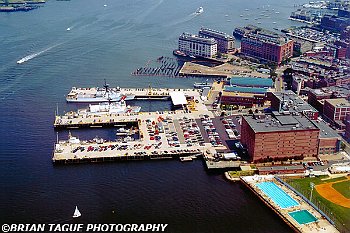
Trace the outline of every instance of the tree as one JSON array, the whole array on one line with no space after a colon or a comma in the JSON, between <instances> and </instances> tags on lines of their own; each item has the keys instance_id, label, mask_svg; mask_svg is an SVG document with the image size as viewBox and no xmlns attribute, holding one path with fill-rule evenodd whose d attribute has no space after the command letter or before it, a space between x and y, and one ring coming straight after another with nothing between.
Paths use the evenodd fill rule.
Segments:
<instances>
[{"instance_id":1,"label":"tree","mask_svg":"<svg viewBox=\"0 0 350 233\"><path fill-rule=\"evenodd\" d=\"M347 145L343 142L341 142L341 147L340 145L341 149L341 150L345 150L346 146Z\"/></svg>"}]
</instances>

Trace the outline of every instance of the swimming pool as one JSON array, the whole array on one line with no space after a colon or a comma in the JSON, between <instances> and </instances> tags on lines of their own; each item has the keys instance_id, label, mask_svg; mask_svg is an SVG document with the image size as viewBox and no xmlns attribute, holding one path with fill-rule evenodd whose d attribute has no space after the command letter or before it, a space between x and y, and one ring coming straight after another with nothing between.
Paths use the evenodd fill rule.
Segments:
<instances>
[{"instance_id":1,"label":"swimming pool","mask_svg":"<svg viewBox=\"0 0 350 233\"><path fill-rule=\"evenodd\" d=\"M317 221L317 218L310 213L309 211L305 210L297 210L299 211L290 212L289 215L295 219L299 224L305 224Z\"/></svg>"},{"instance_id":2,"label":"swimming pool","mask_svg":"<svg viewBox=\"0 0 350 233\"><path fill-rule=\"evenodd\" d=\"M300 205L299 204L299 203L291 197L284 191L273 182L262 182L255 185L262 191L270 198L271 198L273 202L283 209L292 207Z\"/></svg>"}]
</instances>

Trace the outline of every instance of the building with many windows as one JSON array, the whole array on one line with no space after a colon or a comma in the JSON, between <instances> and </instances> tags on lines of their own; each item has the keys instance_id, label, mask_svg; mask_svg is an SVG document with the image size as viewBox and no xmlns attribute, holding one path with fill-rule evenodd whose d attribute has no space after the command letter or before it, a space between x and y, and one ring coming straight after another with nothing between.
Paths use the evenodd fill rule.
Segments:
<instances>
[{"instance_id":1,"label":"building with many windows","mask_svg":"<svg viewBox=\"0 0 350 233\"><path fill-rule=\"evenodd\" d=\"M287 59L292 57L293 53L293 47L294 41L287 38L274 33L263 33L258 30L244 35L241 41L241 52L247 56L256 58L264 61L273 63L280 64Z\"/></svg>"},{"instance_id":2,"label":"building with many windows","mask_svg":"<svg viewBox=\"0 0 350 233\"><path fill-rule=\"evenodd\" d=\"M307 157L316 157L320 154L333 154L339 151L341 139L337 132L332 129L322 121L316 120L312 120L305 116L287 113L272 112L272 114L256 114L243 116L241 130L241 143L247 150L251 161L258 162L283 160L294 159L299 159Z\"/></svg>"},{"instance_id":3,"label":"building with many windows","mask_svg":"<svg viewBox=\"0 0 350 233\"><path fill-rule=\"evenodd\" d=\"M343 129L345 129L345 125L343 122L348 114L350 114L350 103L347 99L343 98L338 98L340 99L325 99L324 102L324 106L323 113L326 119L337 127Z\"/></svg>"},{"instance_id":4,"label":"building with many windows","mask_svg":"<svg viewBox=\"0 0 350 233\"><path fill-rule=\"evenodd\" d=\"M218 51L222 53L226 53L230 52L234 50L234 41L233 37L223 32L221 32L207 28L203 28L203 26L199 31L199 36L209 38L214 38L217 42L217 47Z\"/></svg>"},{"instance_id":5,"label":"building with many windows","mask_svg":"<svg viewBox=\"0 0 350 233\"><path fill-rule=\"evenodd\" d=\"M187 55L192 56L196 56L210 58L217 54L217 41L213 38L208 38L200 37L200 36L187 33L183 33L179 38L178 44L179 48L179 50Z\"/></svg>"}]
</instances>

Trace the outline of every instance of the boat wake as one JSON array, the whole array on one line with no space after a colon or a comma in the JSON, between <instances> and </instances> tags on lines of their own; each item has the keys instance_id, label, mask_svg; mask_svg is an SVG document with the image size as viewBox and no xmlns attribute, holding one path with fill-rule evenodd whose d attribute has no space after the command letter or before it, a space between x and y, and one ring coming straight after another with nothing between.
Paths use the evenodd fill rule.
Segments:
<instances>
[{"instance_id":1,"label":"boat wake","mask_svg":"<svg viewBox=\"0 0 350 233\"><path fill-rule=\"evenodd\" d=\"M30 60L50 50L60 45L61 44L56 44L56 45L49 47L39 52L35 53L29 55L24 57L17 61L17 64L21 64Z\"/></svg>"},{"instance_id":2,"label":"boat wake","mask_svg":"<svg viewBox=\"0 0 350 233\"><path fill-rule=\"evenodd\" d=\"M196 14L198 13L194 12L190 14L181 19L171 23L166 26L170 27L174 26L185 23L190 21L199 15L201 14Z\"/></svg>"}]
</instances>

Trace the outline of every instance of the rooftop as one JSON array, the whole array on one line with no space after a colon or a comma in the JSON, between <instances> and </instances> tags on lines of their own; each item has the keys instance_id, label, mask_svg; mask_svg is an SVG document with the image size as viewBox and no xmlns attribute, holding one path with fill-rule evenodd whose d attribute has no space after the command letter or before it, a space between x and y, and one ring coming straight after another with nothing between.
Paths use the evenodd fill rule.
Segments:
<instances>
[{"instance_id":1,"label":"rooftop","mask_svg":"<svg viewBox=\"0 0 350 233\"><path fill-rule=\"evenodd\" d=\"M337 99L326 99L325 101L327 102L334 107L350 107L350 105L349 101L344 98L339 98Z\"/></svg>"},{"instance_id":2,"label":"rooftop","mask_svg":"<svg viewBox=\"0 0 350 233\"><path fill-rule=\"evenodd\" d=\"M188 33L184 33L180 35L179 39L187 40L195 42L203 43L212 45L217 44L216 40L214 38L210 38L200 37L200 36Z\"/></svg>"},{"instance_id":3,"label":"rooftop","mask_svg":"<svg viewBox=\"0 0 350 233\"><path fill-rule=\"evenodd\" d=\"M252 93L263 94L265 93L270 89L266 88L249 87L247 87L231 86L224 86L224 91L236 92L247 93Z\"/></svg>"},{"instance_id":4,"label":"rooftop","mask_svg":"<svg viewBox=\"0 0 350 233\"><path fill-rule=\"evenodd\" d=\"M176 92L174 91L169 93L172 100L173 105L186 105L187 103L187 102L184 92Z\"/></svg>"},{"instance_id":5,"label":"rooftop","mask_svg":"<svg viewBox=\"0 0 350 233\"><path fill-rule=\"evenodd\" d=\"M257 30L248 33L244 35L242 40L245 39L251 39L260 41L266 43L281 45L282 45L290 41L291 40L286 37L281 36L283 35L274 34L276 33L271 33L267 31L261 31Z\"/></svg>"},{"instance_id":6,"label":"rooftop","mask_svg":"<svg viewBox=\"0 0 350 233\"><path fill-rule=\"evenodd\" d=\"M287 91L283 92L273 92L272 94L279 99L280 103L281 102L283 101L282 108L279 110L282 111L297 112L301 112L308 111L317 112L317 110L298 96L293 92L291 91Z\"/></svg>"},{"instance_id":7,"label":"rooftop","mask_svg":"<svg viewBox=\"0 0 350 233\"><path fill-rule=\"evenodd\" d=\"M234 38L226 33L222 32L207 28L202 27L199 32L199 34L203 33L204 34L208 34L214 37L217 37L223 39L232 39Z\"/></svg>"},{"instance_id":8,"label":"rooftop","mask_svg":"<svg viewBox=\"0 0 350 233\"><path fill-rule=\"evenodd\" d=\"M275 132L280 131L285 132L295 130L295 131L306 130L319 130L313 123L313 122L306 117L299 115L298 116L294 115L290 115L280 114L274 111L272 115L263 114L261 115L247 115L243 117L254 131L255 133L264 132Z\"/></svg>"},{"instance_id":9,"label":"rooftop","mask_svg":"<svg viewBox=\"0 0 350 233\"><path fill-rule=\"evenodd\" d=\"M230 79L230 83L233 87L233 85L241 86L258 87L273 87L273 83L272 79L264 78L246 77L233 77Z\"/></svg>"},{"instance_id":10,"label":"rooftop","mask_svg":"<svg viewBox=\"0 0 350 233\"><path fill-rule=\"evenodd\" d=\"M346 97L350 96L350 88L347 86L344 85L340 86L336 86L326 87L319 89L311 89L310 92L317 96L327 96L331 95L333 99L334 98L348 98Z\"/></svg>"},{"instance_id":11,"label":"rooftop","mask_svg":"<svg viewBox=\"0 0 350 233\"><path fill-rule=\"evenodd\" d=\"M319 138L340 138L340 134L339 136L338 133L327 125L327 124L322 121L316 120L312 120L312 121L316 126L316 127L320 129L320 133Z\"/></svg>"}]
</instances>

